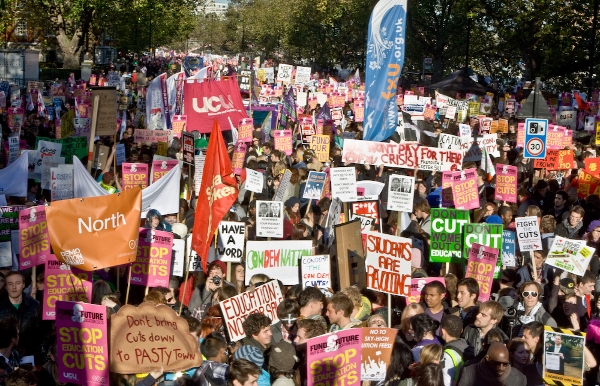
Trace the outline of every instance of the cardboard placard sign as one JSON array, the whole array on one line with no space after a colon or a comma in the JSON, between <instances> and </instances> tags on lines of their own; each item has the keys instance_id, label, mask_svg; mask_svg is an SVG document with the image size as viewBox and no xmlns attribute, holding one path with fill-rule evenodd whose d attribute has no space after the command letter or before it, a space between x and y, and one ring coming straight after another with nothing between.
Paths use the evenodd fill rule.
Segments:
<instances>
[{"instance_id":1,"label":"cardboard placard sign","mask_svg":"<svg viewBox=\"0 0 600 386\"><path fill-rule=\"evenodd\" d=\"M258 312L263 314L271 318L271 323L274 324L278 322L277 308L283 297L277 280L273 280L258 287L252 292L245 292L225 300L219 303L223 316L231 341L237 341L245 337L244 329L242 324L250 314Z\"/></svg>"},{"instance_id":2,"label":"cardboard placard sign","mask_svg":"<svg viewBox=\"0 0 600 386\"><path fill-rule=\"evenodd\" d=\"M183 371L193 367L199 367L202 361L198 340L190 334L187 320L177 315L169 306L144 302L137 307L130 305L126 305L120 308L117 314L112 315L111 320L110 349L110 368L113 373L128 374L152 371L163 366L165 372Z\"/></svg>"},{"instance_id":3,"label":"cardboard placard sign","mask_svg":"<svg viewBox=\"0 0 600 386\"><path fill-rule=\"evenodd\" d=\"M277 278L285 285L292 285L299 284L298 269L302 257L312 255L312 240L287 240L285 241L248 241L246 244L246 285L249 285L251 277L257 273L261 273L273 278Z\"/></svg>"},{"instance_id":4,"label":"cardboard placard sign","mask_svg":"<svg viewBox=\"0 0 600 386\"><path fill-rule=\"evenodd\" d=\"M366 232L367 243L366 244L366 252L367 288L377 291L387 293L394 295L409 296L411 283L410 278L411 273L412 247L412 240L410 239L393 236L377 232Z\"/></svg>"}]
</instances>

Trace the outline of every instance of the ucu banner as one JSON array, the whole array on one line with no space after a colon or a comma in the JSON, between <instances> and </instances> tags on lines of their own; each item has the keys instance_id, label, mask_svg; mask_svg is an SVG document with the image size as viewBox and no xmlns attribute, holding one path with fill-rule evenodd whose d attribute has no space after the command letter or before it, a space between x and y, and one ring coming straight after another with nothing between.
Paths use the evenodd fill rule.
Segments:
<instances>
[{"instance_id":1,"label":"ucu banner","mask_svg":"<svg viewBox=\"0 0 600 386\"><path fill-rule=\"evenodd\" d=\"M248 118L242 101L238 84L235 77L231 77L227 80L215 81L209 81L200 83L192 82L186 82L184 88L184 110L187 116L187 122L189 131L197 130L201 133L210 133L215 119L217 119L222 130L230 130L231 126L230 122L239 122L239 119Z\"/></svg>"}]
</instances>

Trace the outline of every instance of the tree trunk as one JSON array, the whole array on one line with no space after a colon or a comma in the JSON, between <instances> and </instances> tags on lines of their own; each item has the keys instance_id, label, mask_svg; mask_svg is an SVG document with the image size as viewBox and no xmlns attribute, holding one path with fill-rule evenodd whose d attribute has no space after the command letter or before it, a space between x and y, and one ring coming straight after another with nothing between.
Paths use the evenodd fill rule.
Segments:
<instances>
[{"instance_id":1,"label":"tree trunk","mask_svg":"<svg viewBox=\"0 0 600 386\"><path fill-rule=\"evenodd\" d=\"M67 37L66 33L61 29L58 33L57 38L58 43L61 49L63 56L63 68L66 69L74 69L72 70L80 69L80 52L82 48L80 44L80 35L81 33L79 29L71 38Z\"/></svg>"}]
</instances>

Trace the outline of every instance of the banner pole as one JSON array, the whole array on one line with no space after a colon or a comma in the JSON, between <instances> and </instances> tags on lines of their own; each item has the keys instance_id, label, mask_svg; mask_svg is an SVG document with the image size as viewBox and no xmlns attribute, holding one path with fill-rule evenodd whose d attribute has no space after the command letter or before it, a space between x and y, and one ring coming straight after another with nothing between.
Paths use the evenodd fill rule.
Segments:
<instances>
[{"instance_id":1,"label":"banner pole","mask_svg":"<svg viewBox=\"0 0 600 386\"><path fill-rule=\"evenodd\" d=\"M31 291L34 295L33 297L35 298L35 294L37 292L37 288L36 281L37 277L36 273L37 267L35 264L32 268L32 278Z\"/></svg>"},{"instance_id":2,"label":"banner pole","mask_svg":"<svg viewBox=\"0 0 600 386\"><path fill-rule=\"evenodd\" d=\"M388 293L388 297L387 301L388 305L388 327L391 328L392 326L391 320L392 312L392 298L391 294Z\"/></svg>"},{"instance_id":3,"label":"banner pole","mask_svg":"<svg viewBox=\"0 0 600 386\"><path fill-rule=\"evenodd\" d=\"M227 264L227 271L226 280L231 283L231 269L232 263L228 261Z\"/></svg>"},{"instance_id":4,"label":"banner pole","mask_svg":"<svg viewBox=\"0 0 600 386\"><path fill-rule=\"evenodd\" d=\"M117 266L116 271L117 280L116 281L116 287L118 292L120 292L120 268L121 267Z\"/></svg>"},{"instance_id":5,"label":"banner pole","mask_svg":"<svg viewBox=\"0 0 600 386\"><path fill-rule=\"evenodd\" d=\"M306 217L308 214L312 205L312 201L314 200L310 199L307 206L307 209L306 209L304 217Z\"/></svg>"},{"instance_id":6,"label":"banner pole","mask_svg":"<svg viewBox=\"0 0 600 386\"><path fill-rule=\"evenodd\" d=\"M99 94L94 97L93 105L91 125L90 132L90 139L88 143L88 152L87 171L91 174L92 165L93 161L94 145L94 139L96 134L97 118L100 100Z\"/></svg>"},{"instance_id":7,"label":"banner pole","mask_svg":"<svg viewBox=\"0 0 600 386\"><path fill-rule=\"evenodd\" d=\"M185 275L183 293L182 291L180 306L179 311L179 315L181 315L183 304L185 298L187 287L187 283L189 276L189 265L191 261L191 257L192 251L190 248L190 253L188 257L187 258L187 264L185 264L186 269L185 270ZM189 236L188 238L187 236L185 240L186 245L186 249Z\"/></svg>"},{"instance_id":8,"label":"banner pole","mask_svg":"<svg viewBox=\"0 0 600 386\"><path fill-rule=\"evenodd\" d=\"M133 264L130 264L129 269L127 285L126 295L125 304L128 304L128 300L129 296L131 281L131 265Z\"/></svg>"},{"instance_id":9,"label":"banner pole","mask_svg":"<svg viewBox=\"0 0 600 386\"><path fill-rule=\"evenodd\" d=\"M115 175L116 177L117 170L116 151L117 137L115 134L113 141L115 145L115 153L113 159L113 167Z\"/></svg>"},{"instance_id":10,"label":"banner pole","mask_svg":"<svg viewBox=\"0 0 600 386\"><path fill-rule=\"evenodd\" d=\"M532 251L529 251L527 252L531 260L532 264L532 276L534 281L537 281L538 277L537 276L537 270L534 257Z\"/></svg>"}]
</instances>

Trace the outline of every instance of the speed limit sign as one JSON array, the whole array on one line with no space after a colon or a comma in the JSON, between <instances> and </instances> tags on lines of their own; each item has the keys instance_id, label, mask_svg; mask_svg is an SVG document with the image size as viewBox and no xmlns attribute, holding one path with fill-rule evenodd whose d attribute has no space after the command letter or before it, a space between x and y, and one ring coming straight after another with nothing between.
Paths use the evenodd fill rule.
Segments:
<instances>
[{"instance_id":1,"label":"speed limit sign","mask_svg":"<svg viewBox=\"0 0 600 386\"><path fill-rule=\"evenodd\" d=\"M548 120L544 119L527 118L525 122L525 141L524 158L537 159L544 159L546 156L546 142L548 126Z\"/></svg>"}]
</instances>

